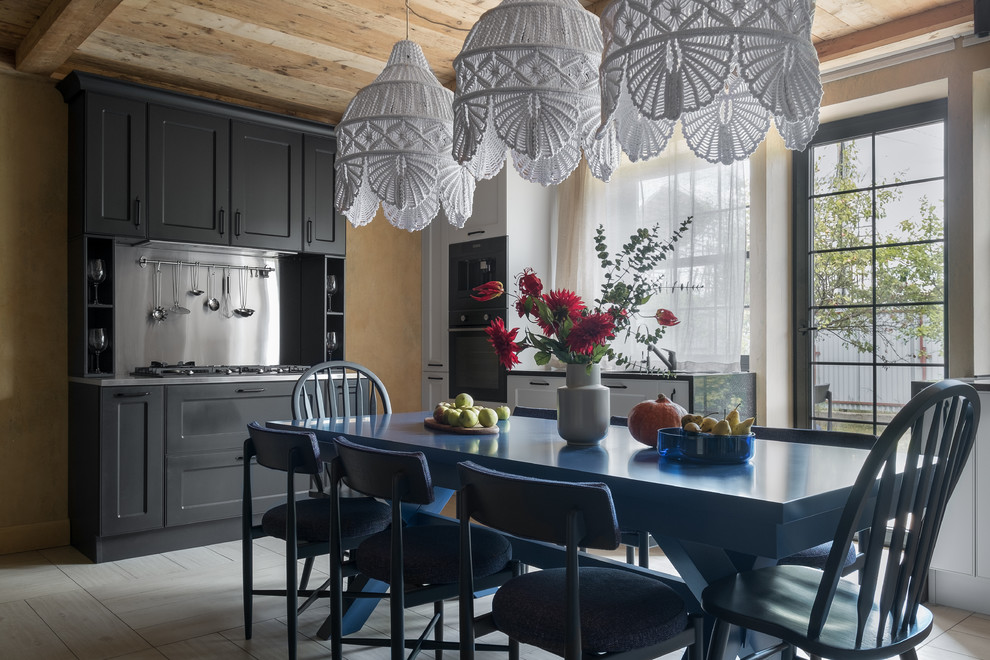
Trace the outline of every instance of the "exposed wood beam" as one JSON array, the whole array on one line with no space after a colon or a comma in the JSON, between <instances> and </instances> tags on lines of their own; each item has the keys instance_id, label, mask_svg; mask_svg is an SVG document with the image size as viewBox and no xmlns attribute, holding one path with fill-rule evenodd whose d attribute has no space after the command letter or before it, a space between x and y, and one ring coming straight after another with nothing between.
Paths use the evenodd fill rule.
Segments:
<instances>
[{"instance_id":1,"label":"exposed wood beam","mask_svg":"<svg viewBox=\"0 0 990 660\"><path fill-rule=\"evenodd\" d=\"M955 26L964 24L973 20L973 0L960 0L960 1L852 33L816 44L820 61L828 61L851 55Z\"/></svg>"},{"instance_id":2,"label":"exposed wood beam","mask_svg":"<svg viewBox=\"0 0 990 660\"><path fill-rule=\"evenodd\" d=\"M123 0L53 0L19 45L16 54L16 69L23 72L50 75L60 67L118 5Z\"/></svg>"}]
</instances>

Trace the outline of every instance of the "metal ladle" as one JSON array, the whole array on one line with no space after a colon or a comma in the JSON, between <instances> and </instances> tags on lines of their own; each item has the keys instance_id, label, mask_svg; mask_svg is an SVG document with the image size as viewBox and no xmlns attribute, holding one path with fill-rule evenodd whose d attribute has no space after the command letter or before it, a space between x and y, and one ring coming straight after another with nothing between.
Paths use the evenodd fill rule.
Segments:
<instances>
[{"instance_id":1,"label":"metal ladle","mask_svg":"<svg viewBox=\"0 0 990 660\"><path fill-rule=\"evenodd\" d=\"M199 288L199 279L200 263L197 262L191 266L191 288L189 293L195 296L203 295L204 291Z\"/></svg>"},{"instance_id":2,"label":"metal ladle","mask_svg":"<svg viewBox=\"0 0 990 660\"><path fill-rule=\"evenodd\" d=\"M181 277L181 262L173 263L173 304L171 311L180 314L189 314L190 310L179 305L179 281Z\"/></svg>"},{"instance_id":3,"label":"metal ladle","mask_svg":"<svg viewBox=\"0 0 990 660\"><path fill-rule=\"evenodd\" d=\"M219 300L214 296L215 284L215 274L213 266L209 266L208 275L208 291L209 289L208 298L204 304L210 311L217 311L220 306Z\"/></svg>"},{"instance_id":4,"label":"metal ladle","mask_svg":"<svg viewBox=\"0 0 990 660\"><path fill-rule=\"evenodd\" d=\"M153 278L153 308L151 314L152 319L158 322L164 321L167 317L167 311L161 304L161 264L157 263Z\"/></svg>"},{"instance_id":5,"label":"metal ladle","mask_svg":"<svg viewBox=\"0 0 990 660\"><path fill-rule=\"evenodd\" d=\"M234 313L242 317L247 317L252 316L255 310L247 308L247 268L243 268L238 272L239 278L240 299L241 305L233 311Z\"/></svg>"}]
</instances>

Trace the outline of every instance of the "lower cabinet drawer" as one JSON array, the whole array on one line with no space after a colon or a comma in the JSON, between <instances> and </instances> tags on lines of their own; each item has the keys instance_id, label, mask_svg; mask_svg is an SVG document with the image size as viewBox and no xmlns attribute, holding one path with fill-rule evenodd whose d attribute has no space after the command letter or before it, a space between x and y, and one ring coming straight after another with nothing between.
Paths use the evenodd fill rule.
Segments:
<instances>
[{"instance_id":1,"label":"lower cabinet drawer","mask_svg":"<svg viewBox=\"0 0 990 660\"><path fill-rule=\"evenodd\" d=\"M179 525L237 517L241 515L243 488L243 451L232 451L171 455L166 457L166 489L165 526ZM272 507L285 501L286 473L265 468L254 464L252 468L253 507L255 514L260 514ZM306 494L309 486L308 475L296 476L296 489L298 494Z\"/></svg>"}]
</instances>

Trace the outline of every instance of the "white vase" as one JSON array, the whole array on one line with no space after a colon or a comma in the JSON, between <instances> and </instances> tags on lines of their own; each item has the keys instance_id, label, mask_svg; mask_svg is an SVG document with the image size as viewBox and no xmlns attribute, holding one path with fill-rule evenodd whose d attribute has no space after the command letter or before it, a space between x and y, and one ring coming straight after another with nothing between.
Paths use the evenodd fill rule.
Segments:
<instances>
[{"instance_id":1,"label":"white vase","mask_svg":"<svg viewBox=\"0 0 990 660\"><path fill-rule=\"evenodd\" d=\"M566 364L566 384L557 390L557 420L558 434L571 445L596 445L607 435L610 419L609 389L601 384L600 364L591 365L590 372L586 364Z\"/></svg>"}]
</instances>

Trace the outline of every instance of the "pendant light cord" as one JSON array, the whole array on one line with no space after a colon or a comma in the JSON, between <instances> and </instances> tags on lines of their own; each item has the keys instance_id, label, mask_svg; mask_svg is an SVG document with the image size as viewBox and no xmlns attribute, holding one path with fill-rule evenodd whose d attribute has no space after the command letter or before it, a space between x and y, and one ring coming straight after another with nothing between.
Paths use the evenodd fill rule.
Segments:
<instances>
[{"instance_id":1,"label":"pendant light cord","mask_svg":"<svg viewBox=\"0 0 990 660\"><path fill-rule=\"evenodd\" d=\"M410 11L409 0L405 0L405 7L406 13L405 11L406 25L406 40L409 41L409 24L410 26L409 15Z\"/></svg>"}]
</instances>

